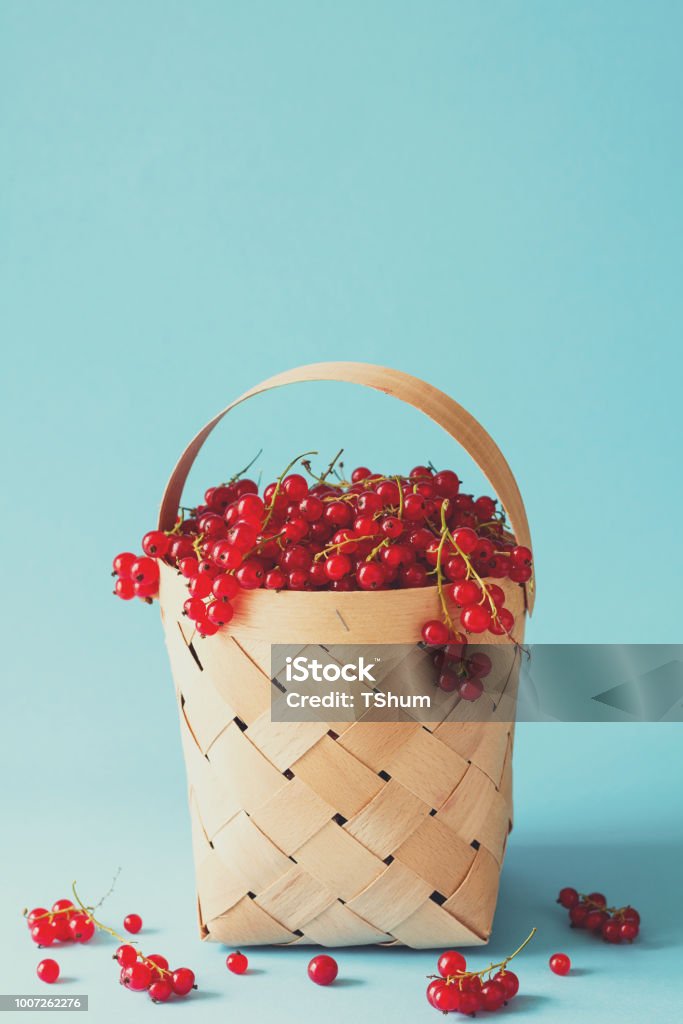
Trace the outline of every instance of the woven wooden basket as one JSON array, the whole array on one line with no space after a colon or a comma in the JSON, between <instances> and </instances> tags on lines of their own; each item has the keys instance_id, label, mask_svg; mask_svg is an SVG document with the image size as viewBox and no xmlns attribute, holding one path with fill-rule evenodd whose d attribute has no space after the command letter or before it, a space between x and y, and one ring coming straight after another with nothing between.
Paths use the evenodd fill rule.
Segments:
<instances>
[{"instance_id":1,"label":"woven wooden basket","mask_svg":"<svg viewBox=\"0 0 683 1024\"><path fill-rule=\"evenodd\" d=\"M512 819L511 775L513 723L469 722L423 726L413 721L275 723L270 720L270 652L272 643L313 644L418 643L422 623L440 615L436 588L374 592L247 592L240 597L230 628L199 642L181 611L187 592L173 568L161 565L160 607L176 690L188 783L201 937L230 944L406 945L417 948L472 945L487 942L494 914L501 866ZM520 543L531 545L527 519L517 484L498 447L478 423L446 394L404 373L365 364L325 362L282 373L252 388L215 417L190 443L171 476L160 510L159 528L172 528L189 468L210 432L230 409L253 395L290 383L329 380L358 383L394 396L424 412L454 437L477 462L500 498ZM508 605L516 618L518 639L533 601L533 585L523 588L504 582ZM485 633L481 642L499 643L501 638Z\"/></svg>"}]
</instances>

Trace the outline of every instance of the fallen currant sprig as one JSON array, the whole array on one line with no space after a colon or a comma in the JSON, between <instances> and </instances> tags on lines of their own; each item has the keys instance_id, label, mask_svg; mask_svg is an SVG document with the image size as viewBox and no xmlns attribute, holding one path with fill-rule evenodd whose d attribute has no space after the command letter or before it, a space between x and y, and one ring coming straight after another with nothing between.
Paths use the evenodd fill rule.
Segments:
<instances>
[{"instance_id":1,"label":"fallen currant sprig","mask_svg":"<svg viewBox=\"0 0 683 1024\"><path fill-rule=\"evenodd\" d=\"M427 989L427 999L430 1004L444 1013L457 1011L464 1014L473 1016L480 1010L496 1011L516 995L519 989L519 981L516 974L507 970L507 964L524 949L536 933L535 926L522 944L512 953L504 959L478 971L467 971L465 956L455 951L448 951L438 959L438 975L429 975L430 983Z\"/></svg>"},{"instance_id":2,"label":"fallen currant sprig","mask_svg":"<svg viewBox=\"0 0 683 1024\"><path fill-rule=\"evenodd\" d=\"M607 906L607 899L602 893L596 892L585 895L570 887L565 887L560 891L557 902L569 911L569 919L571 927L588 930L599 936L605 941L611 944L619 944L623 941L632 943L639 934L641 918L637 910L629 905L617 908Z\"/></svg>"}]
</instances>

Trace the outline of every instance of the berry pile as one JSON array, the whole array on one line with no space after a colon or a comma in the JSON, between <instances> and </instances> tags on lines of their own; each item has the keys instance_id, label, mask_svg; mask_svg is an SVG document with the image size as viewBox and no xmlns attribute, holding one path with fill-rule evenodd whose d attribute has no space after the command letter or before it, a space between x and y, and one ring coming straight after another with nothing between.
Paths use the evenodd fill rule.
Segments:
<instances>
[{"instance_id":1,"label":"berry pile","mask_svg":"<svg viewBox=\"0 0 683 1024\"><path fill-rule=\"evenodd\" d=\"M118 947L113 957L120 966L120 983L133 991L147 991L151 1000L158 1003L167 1001L174 995L180 997L188 995L192 990L197 988L194 972L190 968L183 967L171 970L167 959L160 954L144 955L132 945L124 943Z\"/></svg>"},{"instance_id":2,"label":"berry pile","mask_svg":"<svg viewBox=\"0 0 683 1024\"><path fill-rule=\"evenodd\" d=\"M50 946L57 942L89 942L98 928L121 942L113 957L120 966L120 983L133 991L146 991L154 1002L165 1002L172 996L186 996L196 985L194 972L185 966L170 971L168 960L160 954L145 955L113 929L97 920L94 913L97 908L82 903L74 885L73 890L77 905L70 899L61 899L55 902L50 910L38 906L25 914L31 937L39 947ZM50 985L58 980L60 973L59 963L52 959L44 959L37 965L37 976ZM134 935L142 929L142 918L137 914L128 914L124 920L124 928ZM237 953L243 959L246 970L246 958ZM97 904L98 908L106 897ZM113 890L114 884L107 895Z\"/></svg>"},{"instance_id":3,"label":"berry pile","mask_svg":"<svg viewBox=\"0 0 683 1024\"><path fill-rule=\"evenodd\" d=\"M492 667L492 660L485 651L475 650L470 653L467 642L465 638L461 642L448 644L436 650L433 655L433 659L437 674L438 685L441 690L448 693L457 692L462 700L473 702L479 699L484 691L483 679L490 674Z\"/></svg>"},{"instance_id":4,"label":"berry pile","mask_svg":"<svg viewBox=\"0 0 683 1024\"><path fill-rule=\"evenodd\" d=\"M32 940L40 947L48 947L57 942L72 942L87 943L93 938L96 929L93 920L85 909L77 908L70 899L60 899L53 904L50 910L38 906L26 913L26 920Z\"/></svg>"},{"instance_id":5,"label":"berry pile","mask_svg":"<svg viewBox=\"0 0 683 1024\"><path fill-rule=\"evenodd\" d=\"M638 936L640 928L640 916L637 910L630 906L620 908L608 907L606 898L602 893L596 892L585 895L570 887L565 887L560 891L557 902L568 911L569 920L572 927L588 930L601 937L605 941L612 944L619 944L625 941L631 943Z\"/></svg>"},{"instance_id":6,"label":"berry pile","mask_svg":"<svg viewBox=\"0 0 683 1024\"><path fill-rule=\"evenodd\" d=\"M438 975L432 976L426 992L428 1003L445 1014L457 1011L466 1015L473 1015L482 1010L495 1011L500 1009L519 992L519 980L516 974L506 969L507 965L527 944L536 932L535 927L526 940L516 951L499 963L491 964L485 969L475 972L467 970L465 957L457 951L447 951L440 956L437 965Z\"/></svg>"},{"instance_id":7,"label":"berry pile","mask_svg":"<svg viewBox=\"0 0 683 1024\"><path fill-rule=\"evenodd\" d=\"M253 589L363 591L437 586L443 617L424 623L421 636L427 645L440 646L463 639L463 633L511 635L515 619L505 604L504 590L491 580L506 579L523 586L532 576L532 551L518 544L507 529L503 512L494 498L461 493L459 477L452 470L435 471L431 466L417 466L406 476L386 476L359 466L346 481L332 473L341 452L322 475L315 475L305 455L293 460L279 478L266 486L261 497L256 482L242 476L206 490L203 503L192 509L182 508L172 531L153 530L143 537L143 555L124 552L114 558L115 593L125 601L137 596L149 602L158 593L160 558L186 578L189 595L183 609L202 636L211 636L231 621L240 591ZM300 461L310 479L291 470Z\"/></svg>"}]
</instances>

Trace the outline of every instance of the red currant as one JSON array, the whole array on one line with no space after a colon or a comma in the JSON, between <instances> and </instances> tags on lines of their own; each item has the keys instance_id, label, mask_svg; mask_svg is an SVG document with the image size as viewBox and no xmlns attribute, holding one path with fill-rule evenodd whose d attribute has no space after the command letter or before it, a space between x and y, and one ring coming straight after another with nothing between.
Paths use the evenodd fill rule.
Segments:
<instances>
[{"instance_id":1,"label":"red currant","mask_svg":"<svg viewBox=\"0 0 683 1024\"><path fill-rule=\"evenodd\" d=\"M212 602L207 606L206 613L207 619L212 623L220 627L229 623L234 615L234 610L230 603L226 601L217 600Z\"/></svg>"},{"instance_id":2,"label":"red currant","mask_svg":"<svg viewBox=\"0 0 683 1024\"><path fill-rule=\"evenodd\" d=\"M152 971L146 964L140 961L136 961L123 969L123 982L125 986L135 991L142 991L148 989L152 981Z\"/></svg>"},{"instance_id":3,"label":"red currant","mask_svg":"<svg viewBox=\"0 0 683 1024\"><path fill-rule=\"evenodd\" d=\"M481 596L481 590L477 583L471 580L455 583L452 588L452 594L454 602L461 607L474 604L480 600Z\"/></svg>"},{"instance_id":4,"label":"red currant","mask_svg":"<svg viewBox=\"0 0 683 1024\"><path fill-rule=\"evenodd\" d=\"M276 590L281 590L285 588L287 584L287 577L283 571L279 569L272 569L265 575L264 585L267 589Z\"/></svg>"},{"instance_id":5,"label":"red currant","mask_svg":"<svg viewBox=\"0 0 683 1024\"><path fill-rule=\"evenodd\" d=\"M588 907L584 902L580 902L570 908L569 917L572 926L581 928L586 927L586 921L589 911Z\"/></svg>"},{"instance_id":6,"label":"red currant","mask_svg":"<svg viewBox=\"0 0 683 1024\"><path fill-rule=\"evenodd\" d=\"M500 983L493 980L484 983L481 990L481 997L484 1010L495 1011L501 1008L507 999L506 988Z\"/></svg>"},{"instance_id":7,"label":"red currant","mask_svg":"<svg viewBox=\"0 0 683 1024\"><path fill-rule=\"evenodd\" d=\"M483 998L480 991L471 991L463 990L460 992L458 1008L460 1013L467 1015L474 1015L483 1007Z\"/></svg>"},{"instance_id":8,"label":"red currant","mask_svg":"<svg viewBox=\"0 0 683 1024\"><path fill-rule=\"evenodd\" d=\"M52 928L50 921L46 918L38 921L31 927L31 937L34 942L40 946L50 946L54 942L56 937Z\"/></svg>"},{"instance_id":9,"label":"red currant","mask_svg":"<svg viewBox=\"0 0 683 1024\"><path fill-rule=\"evenodd\" d=\"M137 950L132 945L126 944L122 944L117 949L114 955L114 957L122 967L129 966L137 961Z\"/></svg>"},{"instance_id":10,"label":"red currant","mask_svg":"<svg viewBox=\"0 0 683 1024\"><path fill-rule=\"evenodd\" d=\"M576 889L569 887L567 887L560 890L557 901L561 905L566 908L570 909L578 904L579 900L579 895Z\"/></svg>"},{"instance_id":11,"label":"red currant","mask_svg":"<svg viewBox=\"0 0 683 1024\"><path fill-rule=\"evenodd\" d=\"M376 563L366 562L356 571L356 578L361 589L366 590L376 590L381 588L385 582L385 572L382 566Z\"/></svg>"},{"instance_id":12,"label":"red currant","mask_svg":"<svg viewBox=\"0 0 683 1024\"><path fill-rule=\"evenodd\" d=\"M429 984L426 991L427 999L431 1006L436 1006L435 999L436 992L441 989L446 987L445 981L441 979L434 979Z\"/></svg>"},{"instance_id":13,"label":"red currant","mask_svg":"<svg viewBox=\"0 0 683 1024\"><path fill-rule=\"evenodd\" d=\"M213 546L211 554L214 562L220 569L231 570L237 569L241 564L243 559L243 554L242 550L228 541L224 540L218 542Z\"/></svg>"},{"instance_id":14,"label":"red currant","mask_svg":"<svg viewBox=\"0 0 683 1024\"><path fill-rule=\"evenodd\" d=\"M459 682L457 689L460 696L463 700L471 702L478 700L481 696L484 690L483 684L480 678L475 676L475 677L464 679Z\"/></svg>"},{"instance_id":15,"label":"red currant","mask_svg":"<svg viewBox=\"0 0 683 1024\"><path fill-rule=\"evenodd\" d=\"M148 990L149 997L156 1003L161 1003L169 1000L173 992L172 984L165 978L160 978L151 983Z\"/></svg>"},{"instance_id":16,"label":"red currant","mask_svg":"<svg viewBox=\"0 0 683 1024\"><path fill-rule=\"evenodd\" d=\"M437 967L439 974L444 978L460 973L463 973L466 969L466 959L462 954L456 951L451 950L442 953L438 960Z\"/></svg>"},{"instance_id":17,"label":"red currant","mask_svg":"<svg viewBox=\"0 0 683 1024\"><path fill-rule=\"evenodd\" d=\"M227 969L235 974L241 975L245 973L248 967L248 958L241 952L237 951L228 955L226 962Z\"/></svg>"},{"instance_id":18,"label":"red currant","mask_svg":"<svg viewBox=\"0 0 683 1024\"><path fill-rule=\"evenodd\" d=\"M311 960L308 965L308 975L311 980L317 984L322 986L326 986L332 983L336 979L338 972L338 964L330 955L318 955Z\"/></svg>"},{"instance_id":19,"label":"red currant","mask_svg":"<svg viewBox=\"0 0 683 1024\"><path fill-rule=\"evenodd\" d=\"M506 996L508 1000L513 998L519 991L519 979L515 973L506 969L503 969L495 974L492 979L502 985L505 990Z\"/></svg>"},{"instance_id":20,"label":"red currant","mask_svg":"<svg viewBox=\"0 0 683 1024\"><path fill-rule=\"evenodd\" d=\"M295 501L299 502L307 496L309 491L308 484L305 478L299 474L290 474L283 480L282 489L287 498L291 501Z\"/></svg>"},{"instance_id":21,"label":"red currant","mask_svg":"<svg viewBox=\"0 0 683 1024\"><path fill-rule=\"evenodd\" d=\"M325 568L327 576L332 580L337 580L347 575L351 572L352 566L351 559L345 554L337 554L329 557L325 563Z\"/></svg>"},{"instance_id":22,"label":"red currant","mask_svg":"<svg viewBox=\"0 0 683 1024\"><path fill-rule=\"evenodd\" d=\"M447 984L440 981L439 987L434 990L433 999L433 1005L443 1013L447 1013L456 1011L461 1008L461 1001L462 993L455 984Z\"/></svg>"},{"instance_id":23,"label":"red currant","mask_svg":"<svg viewBox=\"0 0 683 1024\"><path fill-rule=\"evenodd\" d=\"M196 987L194 972L188 968L182 967L173 971L171 981L174 993L180 996L187 995L192 989Z\"/></svg>"},{"instance_id":24,"label":"red currant","mask_svg":"<svg viewBox=\"0 0 683 1024\"><path fill-rule=\"evenodd\" d=\"M171 541L167 535L161 531L157 530L148 533L143 537L142 544L142 548L146 555L158 558L163 558L168 552L170 547Z\"/></svg>"},{"instance_id":25,"label":"red currant","mask_svg":"<svg viewBox=\"0 0 683 1024\"><path fill-rule=\"evenodd\" d=\"M265 578L265 574L261 560L254 558L250 558L242 564L235 574L238 582L241 587L248 590L258 589L262 586Z\"/></svg>"},{"instance_id":26,"label":"red currant","mask_svg":"<svg viewBox=\"0 0 683 1024\"><path fill-rule=\"evenodd\" d=\"M569 973L571 966L570 958L566 954L558 953L551 956L549 960L549 965L552 972L558 975L564 976Z\"/></svg>"},{"instance_id":27,"label":"red currant","mask_svg":"<svg viewBox=\"0 0 683 1024\"><path fill-rule=\"evenodd\" d=\"M482 604L471 604L463 608L461 615L461 621L462 625L468 632L477 633L481 633L487 630L491 624L491 613L490 608Z\"/></svg>"},{"instance_id":28,"label":"red currant","mask_svg":"<svg viewBox=\"0 0 683 1024\"><path fill-rule=\"evenodd\" d=\"M40 961L37 966L36 971L38 978L45 983L52 984L58 980L60 972L59 964L53 959L48 958Z\"/></svg>"},{"instance_id":29,"label":"red currant","mask_svg":"<svg viewBox=\"0 0 683 1024\"><path fill-rule=\"evenodd\" d=\"M472 554L475 550L478 544L479 540L475 531L468 527L464 527L455 530L453 534L453 539L457 547L462 552L467 555Z\"/></svg>"},{"instance_id":30,"label":"red currant","mask_svg":"<svg viewBox=\"0 0 683 1024\"><path fill-rule=\"evenodd\" d=\"M159 578L159 568L156 559L148 557L142 557L133 562L130 575L134 582L141 584L158 584Z\"/></svg>"},{"instance_id":31,"label":"red currant","mask_svg":"<svg viewBox=\"0 0 683 1024\"><path fill-rule=\"evenodd\" d=\"M438 620L429 620L422 628L422 639L424 643L430 646L439 646L447 643L450 634L447 626L442 622Z\"/></svg>"},{"instance_id":32,"label":"red currant","mask_svg":"<svg viewBox=\"0 0 683 1024\"><path fill-rule=\"evenodd\" d=\"M75 914L69 922L69 930L71 938L76 942L85 943L91 940L95 932L95 926L91 918L84 914Z\"/></svg>"},{"instance_id":33,"label":"red currant","mask_svg":"<svg viewBox=\"0 0 683 1024\"><path fill-rule=\"evenodd\" d=\"M50 913L46 908L36 907L29 912L26 919L29 930L37 923L39 918L40 920Z\"/></svg>"},{"instance_id":34,"label":"red currant","mask_svg":"<svg viewBox=\"0 0 683 1024\"><path fill-rule=\"evenodd\" d=\"M136 934L140 932L143 924L142 918L137 914L133 913L126 916L123 923L125 930L132 934Z\"/></svg>"},{"instance_id":35,"label":"red currant","mask_svg":"<svg viewBox=\"0 0 683 1024\"><path fill-rule=\"evenodd\" d=\"M604 922L601 931L602 938L609 943L618 944L622 940L621 930L621 926L619 922L612 918L610 918Z\"/></svg>"},{"instance_id":36,"label":"red currant","mask_svg":"<svg viewBox=\"0 0 683 1024\"><path fill-rule=\"evenodd\" d=\"M154 953L143 959L151 968L153 977L163 978L168 969L169 965L168 961L163 955Z\"/></svg>"},{"instance_id":37,"label":"red currant","mask_svg":"<svg viewBox=\"0 0 683 1024\"><path fill-rule=\"evenodd\" d=\"M113 570L115 574L122 578L129 578L131 575L131 570L137 559L135 555L129 552L124 552L117 555L113 561Z\"/></svg>"}]
</instances>

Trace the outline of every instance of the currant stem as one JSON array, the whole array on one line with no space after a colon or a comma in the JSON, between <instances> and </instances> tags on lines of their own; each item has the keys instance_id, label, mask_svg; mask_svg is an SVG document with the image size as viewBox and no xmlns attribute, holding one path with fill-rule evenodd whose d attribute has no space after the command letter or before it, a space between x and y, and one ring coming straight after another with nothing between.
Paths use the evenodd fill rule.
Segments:
<instances>
[{"instance_id":1,"label":"currant stem","mask_svg":"<svg viewBox=\"0 0 683 1024\"><path fill-rule=\"evenodd\" d=\"M275 503L278 496L284 479L289 472L297 463L308 456L316 455L320 454L316 451L308 451L297 456L289 463L277 480L275 488L268 509L266 516L263 522L264 530L272 517L275 507Z\"/></svg>"},{"instance_id":2,"label":"currant stem","mask_svg":"<svg viewBox=\"0 0 683 1024\"><path fill-rule=\"evenodd\" d=\"M456 632L455 628L448 609L443 586L444 578L441 566L443 550L446 540L449 535L446 519L446 514L449 504L448 499L445 499L441 507L441 532L437 554L436 572L437 580L437 587L443 615L449 628L452 632Z\"/></svg>"},{"instance_id":3,"label":"currant stem","mask_svg":"<svg viewBox=\"0 0 683 1024\"><path fill-rule=\"evenodd\" d=\"M390 544L390 538L386 537L366 556L365 562L371 562L377 554L378 554L380 550Z\"/></svg>"},{"instance_id":4,"label":"currant stem","mask_svg":"<svg viewBox=\"0 0 683 1024\"><path fill-rule=\"evenodd\" d=\"M399 497L398 518L401 519L403 518L404 506L404 496L402 483L400 478L401 477L397 476L394 478L397 485L399 493Z\"/></svg>"},{"instance_id":5,"label":"currant stem","mask_svg":"<svg viewBox=\"0 0 683 1024\"><path fill-rule=\"evenodd\" d=\"M251 468L261 455L263 453L263 449L260 449L256 455L252 459L242 470L232 476L228 482L227 480L226 487L233 483L239 479Z\"/></svg>"},{"instance_id":6,"label":"currant stem","mask_svg":"<svg viewBox=\"0 0 683 1024\"><path fill-rule=\"evenodd\" d=\"M90 907L86 907L78 894L75 880L72 884L72 892L75 899L78 904L97 928L109 934L123 944L128 945L134 945L137 940L124 937L113 929L96 919L92 910L97 908ZM138 949L138 955L141 960L151 965L162 974L166 974L170 976L172 972L161 967L150 960Z\"/></svg>"},{"instance_id":7,"label":"currant stem","mask_svg":"<svg viewBox=\"0 0 683 1024\"><path fill-rule=\"evenodd\" d=\"M331 473L337 462L343 453L344 449L342 447L338 452L331 461L326 469L319 479L319 483L324 483L327 476Z\"/></svg>"},{"instance_id":8,"label":"currant stem","mask_svg":"<svg viewBox=\"0 0 683 1024\"><path fill-rule=\"evenodd\" d=\"M522 944L512 953L501 961L492 963L487 967L479 971L465 971L459 974L449 975L444 979L439 975L432 975L426 976L430 979L437 979L444 980L447 985L457 984L460 988L462 980L469 977L482 977L498 969L504 972L507 964L519 954L528 944L537 932L537 928L535 926Z\"/></svg>"}]
</instances>

